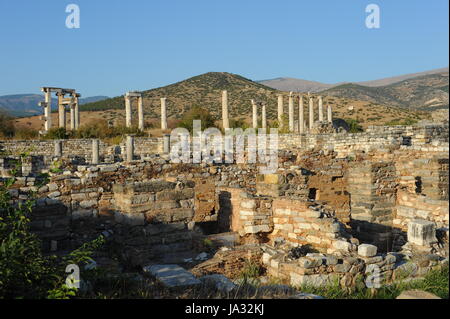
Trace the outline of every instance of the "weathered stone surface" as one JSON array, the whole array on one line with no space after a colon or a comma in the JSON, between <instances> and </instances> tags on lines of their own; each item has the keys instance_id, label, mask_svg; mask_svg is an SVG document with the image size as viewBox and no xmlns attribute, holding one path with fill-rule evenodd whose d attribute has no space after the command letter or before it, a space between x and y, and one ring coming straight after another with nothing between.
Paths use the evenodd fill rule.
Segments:
<instances>
[{"instance_id":1,"label":"weathered stone surface","mask_svg":"<svg viewBox=\"0 0 450 319\"><path fill-rule=\"evenodd\" d=\"M377 247L373 245L367 244L362 244L358 246L358 253L360 256L367 257L372 257L376 255L377 253Z\"/></svg>"},{"instance_id":2,"label":"weathered stone surface","mask_svg":"<svg viewBox=\"0 0 450 319\"><path fill-rule=\"evenodd\" d=\"M167 265L155 265L143 267L143 271L154 277L165 286L169 288L175 288L193 286L197 285L201 283L201 281L194 277L191 273L179 266L172 264Z\"/></svg>"},{"instance_id":3,"label":"weathered stone surface","mask_svg":"<svg viewBox=\"0 0 450 319\"><path fill-rule=\"evenodd\" d=\"M421 246L428 246L432 244L437 242L435 231L435 224L429 221L416 219L412 221L408 224L408 241L414 244Z\"/></svg>"},{"instance_id":4,"label":"weathered stone surface","mask_svg":"<svg viewBox=\"0 0 450 319\"><path fill-rule=\"evenodd\" d=\"M234 290L237 286L229 279L223 275L221 274L214 274L210 275L207 275L199 278L199 280L207 285L211 285L212 286L220 292L229 293Z\"/></svg>"},{"instance_id":5,"label":"weathered stone surface","mask_svg":"<svg viewBox=\"0 0 450 319\"><path fill-rule=\"evenodd\" d=\"M441 299L441 298L431 293L425 291L417 290L406 290L408 291L404 291L395 299Z\"/></svg>"}]
</instances>

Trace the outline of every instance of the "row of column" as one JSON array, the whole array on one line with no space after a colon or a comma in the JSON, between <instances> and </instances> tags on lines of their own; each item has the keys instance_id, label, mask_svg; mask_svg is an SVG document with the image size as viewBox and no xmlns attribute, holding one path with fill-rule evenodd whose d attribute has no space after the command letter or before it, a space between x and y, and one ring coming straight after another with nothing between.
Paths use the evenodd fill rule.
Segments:
<instances>
[{"instance_id":1,"label":"row of column","mask_svg":"<svg viewBox=\"0 0 450 319\"><path fill-rule=\"evenodd\" d=\"M139 130L144 130L144 119L143 104L143 100L142 93L136 92L127 92L124 97L125 97L126 127L132 127L132 101L135 97L137 99L138 107L138 126ZM160 99L161 103L161 129L165 131L168 127L167 122L167 115L166 98L164 97Z\"/></svg>"},{"instance_id":2,"label":"row of column","mask_svg":"<svg viewBox=\"0 0 450 319\"><path fill-rule=\"evenodd\" d=\"M134 137L129 135L126 138L126 161L129 162L133 160L134 154ZM99 139L93 139L92 142L92 159L91 163L94 164L99 164L100 152L100 143ZM54 156L59 158L62 157L63 151L63 141L59 140L55 140L54 143Z\"/></svg>"},{"instance_id":3,"label":"row of column","mask_svg":"<svg viewBox=\"0 0 450 319\"><path fill-rule=\"evenodd\" d=\"M77 130L80 124L79 105L79 98L81 95L77 93L72 89L67 89L48 87L44 87L40 89L44 92L44 102L41 102L38 104L44 108L44 129L46 133L51 129L52 125L51 108L51 102L52 100L51 95L52 91L56 92L58 105L58 127L62 128L66 128L66 106L69 106L70 112L70 130ZM65 94L70 94L70 98L65 98Z\"/></svg>"},{"instance_id":4,"label":"row of column","mask_svg":"<svg viewBox=\"0 0 450 319\"><path fill-rule=\"evenodd\" d=\"M294 103L294 96L292 92L289 95L288 107L289 129L290 133L296 130L294 118L295 118ZM298 122L298 130L300 134L304 134L306 130L306 125L304 117L304 109L303 96L299 96L299 107L298 111L299 115ZM278 120L280 128L283 128L284 116L283 95L278 95ZM252 124L253 128L258 128L258 105L252 98L251 102L252 106ZM309 130L314 129L314 102L312 96L309 99ZM261 113L262 121L262 128L267 128L266 105L263 101L261 104L262 114ZM324 121L323 107L323 100L321 95L318 100L319 123ZM228 108L227 103L225 103L226 99L222 98L222 108L223 118L228 120L228 116L227 112ZM332 124L332 109L330 105L327 106L327 122ZM224 125L228 124L224 120L223 125L224 128L229 127ZM226 96L226 91L222 94Z\"/></svg>"}]
</instances>

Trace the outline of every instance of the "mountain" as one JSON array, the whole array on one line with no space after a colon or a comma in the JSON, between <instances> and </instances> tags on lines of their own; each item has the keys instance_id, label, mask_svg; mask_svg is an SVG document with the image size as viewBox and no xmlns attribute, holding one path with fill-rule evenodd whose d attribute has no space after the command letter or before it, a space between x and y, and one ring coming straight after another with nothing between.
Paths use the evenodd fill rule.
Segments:
<instances>
[{"instance_id":1,"label":"mountain","mask_svg":"<svg viewBox=\"0 0 450 319\"><path fill-rule=\"evenodd\" d=\"M280 78L258 81L260 83L273 88L286 91L303 92L318 92L349 83L350 82L342 82L333 84L329 84L318 82L286 77L280 77ZM427 71L402 75L374 80L358 82L353 82L354 84L371 87L385 86L409 79L426 75L435 74L448 73L449 69L448 67L445 68L435 69Z\"/></svg>"},{"instance_id":2,"label":"mountain","mask_svg":"<svg viewBox=\"0 0 450 319\"><path fill-rule=\"evenodd\" d=\"M395 107L426 110L430 111L438 109L448 108L449 104L449 75L447 71L431 74L423 75L408 79L388 85L372 87L349 83L337 86L321 91L321 94L338 97L367 101L374 103Z\"/></svg>"},{"instance_id":3,"label":"mountain","mask_svg":"<svg viewBox=\"0 0 450 319\"><path fill-rule=\"evenodd\" d=\"M158 126L160 115L160 98L166 96L169 120L173 121L182 117L184 113L194 106L199 106L208 109L218 121L221 117L221 90L228 90L229 111L231 119L242 119L250 123L252 111L250 99L265 101L267 105L267 118L274 121L277 117L277 95L283 92L285 115L288 110L288 92L275 90L262 84L245 78L239 75L223 72L209 72L163 87L143 91L145 120ZM324 105L330 104L333 108L333 113L335 117L358 120L363 126L374 125L381 125L387 122L409 119L417 120L429 116L412 111L389 107L375 103L353 99L329 96L324 95ZM82 106L82 121L84 116L90 121L102 119L116 123L124 123L124 96L117 97L91 103ZM137 110L136 103L133 103L132 108L134 114L132 118L135 122ZM295 99L295 114L298 114L298 101ZM314 99L317 107L317 94L310 94ZM305 117L307 112L307 102L305 98Z\"/></svg>"},{"instance_id":4,"label":"mountain","mask_svg":"<svg viewBox=\"0 0 450 319\"><path fill-rule=\"evenodd\" d=\"M251 99L266 101L268 103L276 103L277 95L279 91L245 78L239 75L223 72L209 72L192 78L163 87L143 91L145 110L146 115L153 117L157 117L160 111L160 97L167 97L167 111L169 117L180 118L182 114L195 106L200 106L207 109L218 119L221 113L221 94L222 90L227 90L228 94L229 112L231 117L242 116L247 116L251 111ZM113 109L124 109L124 100L123 96L117 97L84 105L81 109L95 111Z\"/></svg>"},{"instance_id":5,"label":"mountain","mask_svg":"<svg viewBox=\"0 0 450 319\"><path fill-rule=\"evenodd\" d=\"M17 117L30 116L38 114L42 114L43 110L38 104L39 102L44 101L44 96L39 94L19 94L15 95L10 95L0 96L0 111L2 110L8 114ZM80 98L80 105L101 100L108 98L107 96L92 96L94 97ZM52 102L52 109L56 109L57 105L57 99L53 97Z\"/></svg>"},{"instance_id":6,"label":"mountain","mask_svg":"<svg viewBox=\"0 0 450 319\"><path fill-rule=\"evenodd\" d=\"M333 84L327 84L318 82L299 79L293 78L282 77L268 80L257 81L260 83L269 87L280 90L284 91L303 92L312 92L312 93L321 91L330 88L334 86Z\"/></svg>"}]
</instances>

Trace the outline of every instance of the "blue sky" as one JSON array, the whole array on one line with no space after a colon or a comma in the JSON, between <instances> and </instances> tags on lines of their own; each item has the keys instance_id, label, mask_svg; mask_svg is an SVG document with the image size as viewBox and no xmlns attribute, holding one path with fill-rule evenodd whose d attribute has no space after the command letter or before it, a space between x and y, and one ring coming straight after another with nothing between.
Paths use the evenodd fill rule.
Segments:
<instances>
[{"instance_id":1,"label":"blue sky","mask_svg":"<svg viewBox=\"0 0 450 319\"><path fill-rule=\"evenodd\" d=\"M129 90L143 90L166 85L209 71L222 71L236 73L255 80L283 77L293 77L329 83L344 81L361 81L421 71L448 66L448 0L340 0L271 0L107 0L0 0L0 95L23 93L39 93L39 88L44 85L76 88L84 96L100 95L117 96ZM78 4L81 12L81 28L68 30L65 25L66 16L65 7L71 3ZM372 3L378 4L381 11L381 28L369 29L365 27L366 6Z\"/></svg>"}]
</instances>

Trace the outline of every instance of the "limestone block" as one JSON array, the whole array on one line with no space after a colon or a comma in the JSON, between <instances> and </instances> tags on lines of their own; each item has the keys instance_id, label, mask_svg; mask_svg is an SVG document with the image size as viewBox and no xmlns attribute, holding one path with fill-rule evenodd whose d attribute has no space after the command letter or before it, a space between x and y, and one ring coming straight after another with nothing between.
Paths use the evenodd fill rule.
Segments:
<instances>
[{"instance_id":1,"label":"limestone block","mask_svg":"<svg viewBox=\"0 0 450 319\"><path fill-rule=\"evenodd\" d=\"M202 282L197 279L189 272L177 265L153 265L151 266L147 266L143 268L144 273L149 274L154 277L165 286L169 288L174 288L192 286L198 285Z\"/></svg>"},{"instance_id":2,"label":"limestone block","mask_svg":"<svg viewBox=\"0 0 450 319\"><path fill-rule=\"evenodd\" d=\"M365 257L372 257L376 255L377 253L377 247L373 245L367 244L362 244L358 246L358 255Z\"/></svg>"},{"instance_id":3,"label":"limestone block","mask_svg":"<svg viewBox=\"0 0 450 319\"><path fill-rule=\"evenodd\" d=\"M333 244L333 247L338 250L341 250L346 252L350 252L351 250L351 243L341 240L337 241L336 240Z\"/></svg>"},{"instance_id":4,"label":"limestone block","mask_svg":"<svg viewBox=\"0 0 450 319\"><path fill-rule=\"evenodd\" d=\"M428 246L432 244L437 242L435 231L435 225L433 222L424 220L417 219L412 221L408 225L408 232L407 234L408 242L421 246Z\"/></svg>"},{"instance_id":5,"label":"limestone block","mask_svg":"<svg viewBox=\"0 0 450 319\"><path fill-rule=\"evenodd\" d=\"M249 233L253 234L261 232L270 232L270 227L267 225L257 225L253 226L246 226L244 229L245 233Z\"/></svg>"},{"instance_id":6,"label":"limestone block","mask_svg":"<svg viewBox=\"0 0 450 319\"><path fill-rule=\"evenodd\" d=\"M290 284L293 286L305 286L320 287L324 287L330 285L335 281L336 275L330 274L325 274L303 275L299 275L295 273L291 272L290 275Z\"/></svg>"}]
</instances>

